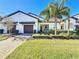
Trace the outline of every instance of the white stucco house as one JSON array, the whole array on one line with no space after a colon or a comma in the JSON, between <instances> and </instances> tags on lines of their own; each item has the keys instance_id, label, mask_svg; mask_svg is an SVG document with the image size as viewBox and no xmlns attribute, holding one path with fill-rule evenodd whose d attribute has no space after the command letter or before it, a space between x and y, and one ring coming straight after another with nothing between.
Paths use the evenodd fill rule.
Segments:
<instances>
[{"instance_id":1,"label":"white stucco house","mask_svg":"<svg viewBox=\"0 0 79 59\"><path fill-rule=\"evenodd\" d=\"M70 29L69 27L70 31L74 31L75 29L79 29L79 14L77 14L71 17L70 18ZM64 30L68 30L68 20L67 20L65 21L64 22Z\"/></svg>"},{"instance_id":2,"label":"white stucco house","mask_svg":"<svg viewBox=\"0 0 79 59\"><path fill-rule=\"evenodd\" d=\"M41 25L42 27L44 24L46 29L47 27L50 31L50 29L54 29L55 25L55 22L53 21L46 22L42 22L43 18L32 13L26 13L22 11L17 11L15 12L3 17L2 20L3 23L5 20L5 18L10 18L8 17L12 18L13 24L14 22L14 26L12 30L14 33L16 29L17 31L18 29L19 33L32 33L36 32L36 33L42 29ZM7 31L7 27L2 24L0 24L0 29L3 29L4 30L3 33L9 33ZM57 24L57 29L60 30L61 30L61 26L59 21Z\"/></svg>"}]
</instances>

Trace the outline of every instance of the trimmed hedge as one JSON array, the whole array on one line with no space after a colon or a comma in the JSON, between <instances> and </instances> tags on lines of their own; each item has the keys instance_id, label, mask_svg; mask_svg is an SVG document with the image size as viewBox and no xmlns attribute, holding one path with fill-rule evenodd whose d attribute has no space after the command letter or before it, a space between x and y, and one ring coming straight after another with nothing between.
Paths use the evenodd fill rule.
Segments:
<instances>
[{"instance_id":1,"label":"trimmed hedge","mask_svg":"<svg viewBox=\"0 0 79 59\"><path fill-rule=\"evenodd\" d=\"M38 31L38 34L49 34L47 35L52 34L54 35L55 33L54 34L55 31L51 29L52 30L44 31L45 32ZM68 31L63 31L65 30L58 31L57 29L57 35L63 34L67 34ZM70 35L77 34L79 34L79 30L75 30L77 31L70 31Z\"/></svg>"},{"instance_id":2,"label":"trimmed hedge","mask_svg":"<svg viewBox=\"0 0 79 59\"><path fill-rule=\"evenodd\" d=\"M38 39L52 39L52 37L50 36L33 36L33 38Z\"/></svg>"},{"instance_id":3,"label":"trimmed hedge","mask_svg":"<svg viewBox=\"0 0 79 59\"><path fill-rule=\"evenodd\" d=\"M56 35L58 36L33 36L33 38L38 39L68 39L66 40L71 39L79 39L79 36L62 36Z\"/></svg>"}]
</instances>

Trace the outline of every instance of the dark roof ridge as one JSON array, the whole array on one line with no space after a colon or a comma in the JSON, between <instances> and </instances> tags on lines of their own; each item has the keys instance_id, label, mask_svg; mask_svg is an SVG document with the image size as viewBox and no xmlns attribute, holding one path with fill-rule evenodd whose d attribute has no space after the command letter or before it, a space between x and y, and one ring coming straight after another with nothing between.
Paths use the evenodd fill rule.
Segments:
<instances>
[{"instance_id":1,"label":"dark roof ridge","mask_svg":"<svg viewBox=\"0 0 79 59\"><path fill-rule=\"evenodd\" d=\"M71 18L76 19L74 20L78 20L78 18L72 16Z\"/></svg>"},{"instance_id":2,"label":"dark roof ridge","mask_svg":"<svg viewBox=\"0 0 79 59\"><path fill-rule=\"evenodd\" d=\"M44 18L39 15L37 15L31 12L27 13L30 14L31 14L43 19Z\"/></svg>"},{"instance_id":3,"label":"dark roof ridge","mask_svg":"<svg viewBox=\"0 0 79 59\"><path fill-rule=\"evenodd\" d=\"M37 18L31 15L20 10L17 11L12 13L8 15L3 17L4 18L11 16L19 12L20 12L31 17L32 17L36 19L40 19L38 18Z\"/></svg>"}]
</instances>

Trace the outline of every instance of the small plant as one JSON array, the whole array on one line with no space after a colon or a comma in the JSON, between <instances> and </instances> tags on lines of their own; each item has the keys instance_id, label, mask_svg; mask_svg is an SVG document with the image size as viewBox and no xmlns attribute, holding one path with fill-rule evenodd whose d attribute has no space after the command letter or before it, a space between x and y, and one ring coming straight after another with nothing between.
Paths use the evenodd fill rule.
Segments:
<instances>
[{"instance_id":1,"label":"small plant","mask_svg":"<svg viewBox=\"0 0 79 59\"><path fill-rule=\"evenodd\" d=\"M76 29L76 35L79 35L79 29Z\"/></svg>"},{"instance_id":2,"label":"small plant","mask_svg":"<svg viewBox=\"0 0 79 59\"><path fill-rule=\"evenodd\" d=\"M50 30L49 31L50 34L54 34L54 30L52 29Z\"/></svg>"},{"instance_id":3,"label":"small plant","mask_svg":"<svg viewBox=\"0 0 79 59\"><path fill-rule=\"evenodd\" d=\"M49 29L45 29L44 34L48 34L49 36Z\"/></svg>"},{"instance_id":4,"label":"small plant","mask_svg":"<svg viewBox=\"0 0 79 59\"><path fill-rule=\"evenodd\" d=\"M0 30L0 34L3 34L3 31L5 30L1 29Z\"/></svg>"}]
</instances>

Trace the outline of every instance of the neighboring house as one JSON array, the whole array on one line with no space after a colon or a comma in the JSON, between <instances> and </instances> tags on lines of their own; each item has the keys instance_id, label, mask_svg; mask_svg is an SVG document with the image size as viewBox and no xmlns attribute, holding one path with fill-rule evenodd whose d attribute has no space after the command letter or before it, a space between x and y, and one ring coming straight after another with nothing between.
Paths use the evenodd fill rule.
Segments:
<instances>
[{"instance_id":1,"label":"neighboring house","mask_svg":"<svg viewBox=\"0 0 79 59\"><path fill-rule=\"evenodd\" d=\"M40 26L39 26L41 31L45 31L46 29L51 30L55 30L55 22L54 18L51 18L49 21L45 22L40 22ZM61 30L61 20L58 20L57 23L57 30Z\"/></svg>"},{"instance_id":2,"label":"neighboring house","mask_svg":"<svg viewBox=\"0 0 79 59\"><path fill-rule=\"evenodd\" d=\"M44 27L49 29L48 30L54 29L55 27L55 21L52 21L53 17L52 20L51 18L49 22L42 22L44 19L41 17L32 13L26 13L22 11L17 11L15 12L4 17L3 16L2 22L6 21L5 20L5 18L11 17L14 24L12 31L15 32L17 29L19 32L20 33L32 33L36 32L36 33L41 30L42 30L42 26L46 26ZM8 27L4 26L1 22L0 27L0 29L3 29L5 31L2 33L8 33L7 28ZM62 22L58 21L57 24L57 29L60 30L61 30L61 24L60 23Z\"/></svg>"},{"instance_id":3,"label":"neighboring house","mask_svg":"<svg viewBox=\"0 0 79 59\"><path fill-rule=\"evenodd\" d=\"M71 17L70 18L70 29L69 27L70 31L74 31L75 29L79 29L79 14L75 15ZM68 30L68 20L65 20L64 23L64 30Z\"/></svg>"}]
</instances>

